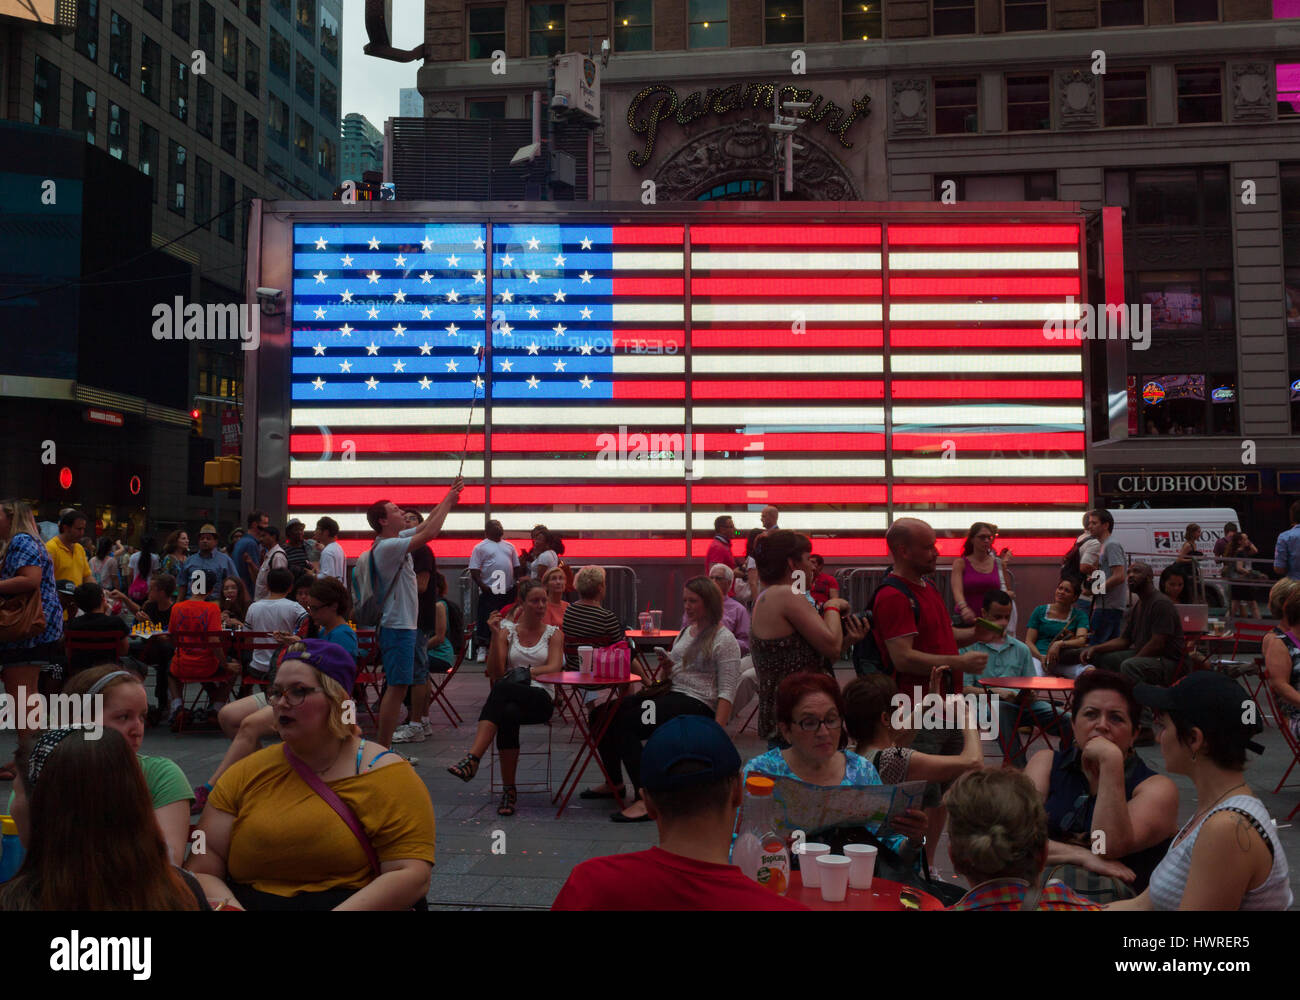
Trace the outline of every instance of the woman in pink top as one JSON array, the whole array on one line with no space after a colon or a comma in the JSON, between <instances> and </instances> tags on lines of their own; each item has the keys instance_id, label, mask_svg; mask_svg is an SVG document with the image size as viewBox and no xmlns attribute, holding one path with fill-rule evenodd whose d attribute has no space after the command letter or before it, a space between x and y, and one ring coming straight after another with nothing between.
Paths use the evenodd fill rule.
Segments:
<instances>
[{"instance_id":1,"label":"woman in pink top","mask_svg":"<svg viewBox=\"0 0 1300 1000\"><path fill-rule=\"evenodd\" d=\"M992 547L997 534L997 526L982 522L977 522L972 525L963 545L962 554L953 560L951 571L951 585L955 609L964 624L973 624L986 592L999 589L1005 590L1014 601L1015 593L1007 585L1005 563L1011 552L1005 548L1000 556L994 554Z\"/></svg>"},{"instance_id":2,"label":"woman in pink top","mask_svg":"<svg viewBox=\"0 0 1300 1000\"><path fill-rule=\"evenodd\" d=\"M556 566L546 572L542 580L547 592L547 604L545 621L547 625L563 626L564 615L570 603L563 599L566 583L566 575L563 568Z\"/></svg>"}]
</instances>

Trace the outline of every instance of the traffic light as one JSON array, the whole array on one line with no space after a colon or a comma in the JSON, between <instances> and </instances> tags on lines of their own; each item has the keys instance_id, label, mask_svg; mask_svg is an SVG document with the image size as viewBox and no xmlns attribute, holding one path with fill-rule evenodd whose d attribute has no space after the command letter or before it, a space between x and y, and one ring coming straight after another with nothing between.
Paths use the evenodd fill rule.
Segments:
<instances>
[{"instance_id":1,"label":"traffic light","mask_svg":"<svg viewBox=\"0 0 1300 1000\"><path fill-rule=\"evenodd\" d=\"M215 460L204 462L204 486L228 489L238 489L241 484L241 459L237 456L224 456Z\"/></svg>"},{"instance_id":2,"label":"traffic light","mask_svg":"<svg viewBox=\"0 0 1300 1000\"><path fill-rule=\"evenodd\" d=\"M203 433L202 426L202 419L203 415L201 409L195 408L190 411L191 423L191 436L201 437Z\"/></svg>"}]
</instances>

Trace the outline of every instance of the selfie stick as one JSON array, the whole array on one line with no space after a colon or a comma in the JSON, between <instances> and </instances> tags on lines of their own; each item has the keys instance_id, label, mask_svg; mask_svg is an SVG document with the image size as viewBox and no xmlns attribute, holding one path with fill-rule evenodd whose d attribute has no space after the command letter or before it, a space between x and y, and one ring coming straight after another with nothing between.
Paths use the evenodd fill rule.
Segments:
<instances>
[{"instance_id":1,"label":"selfie stick","mask_svg":"<svg viewBox=\"0 0 1300 1000\"><path fill-rule=\"evenodd\" d=\"M482 368L482 364L485 353L485 347L480 346L476 352L478 356L478 363L476 367L476 378L472 384L471 405L467 420L460 464L458 471L458 478L461 475L468 448L468 439L478 390L477 381Z\"/></svg>"}]
</instances>

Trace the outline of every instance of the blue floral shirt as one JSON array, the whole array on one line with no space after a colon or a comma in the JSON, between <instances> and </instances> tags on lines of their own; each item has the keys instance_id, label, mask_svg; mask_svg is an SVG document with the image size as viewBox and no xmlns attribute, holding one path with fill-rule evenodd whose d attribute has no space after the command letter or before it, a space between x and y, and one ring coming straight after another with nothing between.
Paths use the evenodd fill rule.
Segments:
<instances>
[{"instance_id":1,"label":"blue floral shirt","mask_svg":"<svg viewBox=\"0 0 1300 1000\"><path fill-rule=\"evenodd\" d=\"M28 566L40 566L42 571L40 589L43 608L47 624L45 631L34 638L4 643L0 643L0 649L7 650L32 647L58 640L63 635L63 613L55 585L53 562L44 546L27 534L20 533L13 536L5 553L0 579L9 579L17 575L22 568Z\"/></svg>"}]
</instances>

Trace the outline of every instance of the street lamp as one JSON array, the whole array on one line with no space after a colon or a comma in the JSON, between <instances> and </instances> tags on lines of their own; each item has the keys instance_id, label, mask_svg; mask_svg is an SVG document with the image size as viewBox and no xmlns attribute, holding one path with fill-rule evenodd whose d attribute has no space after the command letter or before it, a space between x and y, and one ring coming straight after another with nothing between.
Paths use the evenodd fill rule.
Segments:
<instances>
[{"instance_id":1,"label":"street lamp","mask_svg":"<svg viewBox=\"0 0 1300 1000\"><path fill-rule=\"evenodd\" d=\"M795 148L804 149L794 143L793 136L805 120L798 114L812 107L811 103L799 101L787 101L778 103L774 100L774 121L768 124L768 128L777 134L775 151L780 158L782 144L784 148L784 188L787 193L793 193L793 154ZM779 202L781 183L774 185L774 200Z\"/></svg>"}]
</instances>

